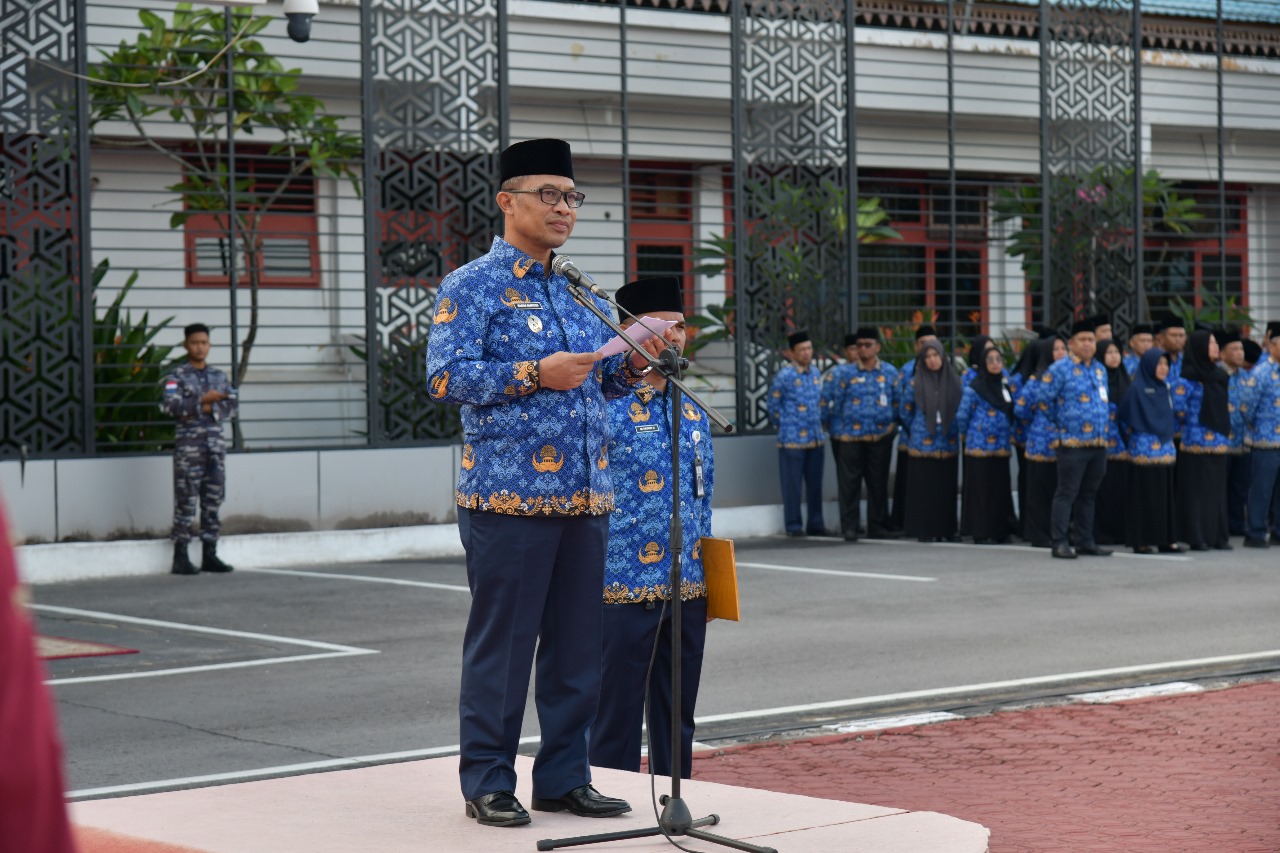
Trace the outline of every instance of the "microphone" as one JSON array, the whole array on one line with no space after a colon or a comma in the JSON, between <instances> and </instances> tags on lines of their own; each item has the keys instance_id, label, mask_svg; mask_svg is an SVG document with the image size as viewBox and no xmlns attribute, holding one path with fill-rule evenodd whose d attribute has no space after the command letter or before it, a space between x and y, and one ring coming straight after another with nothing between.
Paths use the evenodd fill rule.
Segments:
<instances>
[{"instance_id":1,"label":"microphone","mask_svg":"<svg viewBox=\"0 0 1280 853\"><path fill-rule=\"evenodd\" d=\"M608 293L588 275L581 271L569 257L562 255L557 255L552 262L552 271L565 277L571 282L588 290L594 294L608 299Z\"/></svg>"}]
</instances>

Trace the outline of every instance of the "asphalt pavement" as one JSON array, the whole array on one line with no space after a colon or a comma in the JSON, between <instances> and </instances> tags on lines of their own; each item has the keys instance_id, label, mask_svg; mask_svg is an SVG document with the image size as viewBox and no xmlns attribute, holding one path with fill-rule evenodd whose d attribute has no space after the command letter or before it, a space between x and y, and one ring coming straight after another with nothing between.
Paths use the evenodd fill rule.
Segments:
<instances>
[{"instance_id":1,"label":"asphalt pavement","mask_svg":"<svg viewBox=\"0 0 1280 853\"><path fill-rule=\"evenodd\" d=\"M731 743L765 732L890 713L1034 701L1085 689L1280 670L1280 552L1256 551L1057 561L1042 550L1020 547L770 538L737 542L744 621L711 625L698 712L700 741ZM457 741L456 707L461 637L469 601L460 560L433 560L318 566L195 577L147 576L36 587L40 633L137 649L135 654L50 661L73 796L106 796L449 754ZM532 701L523 733L537 739Z\"/></svg>"}]
</instances>

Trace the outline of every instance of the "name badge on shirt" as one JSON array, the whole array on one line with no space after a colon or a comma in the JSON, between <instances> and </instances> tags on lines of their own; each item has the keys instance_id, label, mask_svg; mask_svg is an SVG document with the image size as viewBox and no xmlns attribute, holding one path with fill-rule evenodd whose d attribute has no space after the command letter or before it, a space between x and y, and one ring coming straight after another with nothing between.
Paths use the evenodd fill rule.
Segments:
<instances>
[{"instance_id":1,"label":"name badge on shirt","mask_svg":"<svg viewBox=\"0 0 1280 853\"><path fill-rule=\"evenodd\" d=\"M659 425L655 424L647 424L643 425L636 425L635 430L636 434L658 432L660 429Z\"/></svg>"},{"instance_id":2,"label":"name badge on shirt","mask_svg":"<svg viewBox=\"0 0 1280 853\"><path fill-rule=\"evenodd\" d=\"M511 306L517 309L532 310L542 310L542 303L533 301L523 301L515 303Z\"/></svg>"},{"instance_id":3,"label":"name badge on shirt","mask_svg":"<svg viewBox=\"0 0 1280 853\"><path fill-rule=\"evenodd\" d=\"M879 396L879 405L883 407L888 405L888 400L886 394L882 392Z\"/></svg>"},{"instance_id":4,"label":"name badge on shirt","mask_svg":"<svg viewBox=\"0 0 1280 853\"><path fill-rule=\"evenodd\" d=\"M1099 392L1100 398L1102 402L1109 402L1108 397L1108 390L1106 385L1099 385Z\"/></svg>"}]
</instances>

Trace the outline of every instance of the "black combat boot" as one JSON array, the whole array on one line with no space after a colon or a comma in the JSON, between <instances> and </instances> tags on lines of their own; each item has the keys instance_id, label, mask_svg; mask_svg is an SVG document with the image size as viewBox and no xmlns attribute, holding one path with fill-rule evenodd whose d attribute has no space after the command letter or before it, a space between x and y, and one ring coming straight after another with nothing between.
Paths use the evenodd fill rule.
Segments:
<instances>
[{"instance_id":1,"label":"black combat boot","mask_svg":"<svg viewBox=\"0 0 1280 853\"><path fill-rule=\"evenodd\" d=\"M216 553L216 542L210 541L203 541L203 550L201 571L210 572L224 573L233 571L233 566L227 564L220 559Z\"/></svg>"},{"instance_id":2,"label":"black combat boot","mask_svg":"<svg viewBox=\"0 0 1280 853\"><path fill-rule=\"evenodd\" d=\"M188 546L186 542L175 542L173 561L171 570L173 574L186 575L191 575L198 574L201 570L190 561L188 553Z\"/></svg>"}]
</instances>

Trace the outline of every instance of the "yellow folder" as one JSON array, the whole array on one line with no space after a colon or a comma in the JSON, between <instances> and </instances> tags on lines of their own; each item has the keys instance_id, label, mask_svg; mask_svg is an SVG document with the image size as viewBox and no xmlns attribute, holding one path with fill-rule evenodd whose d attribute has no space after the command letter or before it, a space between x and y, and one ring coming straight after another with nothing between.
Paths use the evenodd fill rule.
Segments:
<instances>
[{"instance_id":1,"label":"yellow folder","mask_svg":"<svg viewBox=\"0 0 1280 853\"><path fill-rule=\"evenodd\" d=\"M707 607L708 617L739 621L741 617L733 540L711 537L701 537L701 553L707 589Z\"/></svg>"}]
</instances>

